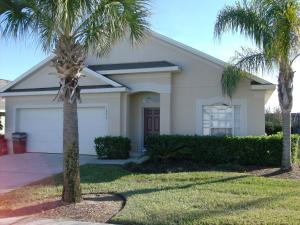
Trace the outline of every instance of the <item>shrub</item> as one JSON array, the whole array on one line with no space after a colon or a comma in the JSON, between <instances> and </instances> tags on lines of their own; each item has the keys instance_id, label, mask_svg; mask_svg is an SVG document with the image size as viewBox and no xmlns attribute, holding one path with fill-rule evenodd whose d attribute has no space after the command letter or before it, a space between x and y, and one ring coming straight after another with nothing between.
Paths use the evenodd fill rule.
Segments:
<instances>
[{"instance_id":1,"label":"shrub","mask_svg":"<svg viewBox=\"0 0 300 225\"><path fill-rule=\"evenodd\" d=\"M282 146L282 135L279 134L271 136L251 137L224 137L202 136L165 135L157 136L151 136L146 139L145 146L152 161L157 162L179 161L186 160L192 161L197 163L218 165L216 164L231 164L248 165L271 166L280 166L281 162ZM293 161L295 161L297 157L299 136L294 134L292 137L292 149Z\"/></svg>"},{"instance_id":2,"label":"shrub","mask_svg":"<svg viewBox=\"0 0 300 225\"><path fill-rule=\"evenodd\" d=\"M277 132L282 132L282 126L280 124L271 122L266 122L265 127L265 131L267 135L273 135L279 133Z\"/></svg>"},{"instance_id":3,"label":"shrub","mask_svg":"<svg viewBox=\"0 0 300 225\"><path fill-rule=\"evenodd\" d=\"M130 146L130 139L125 137L114 137L108 136L106 137L101 137L95 138L95 142L94 140L97 156L101 159L125 159L129 158Z\"/></svg>"}]
</instances>

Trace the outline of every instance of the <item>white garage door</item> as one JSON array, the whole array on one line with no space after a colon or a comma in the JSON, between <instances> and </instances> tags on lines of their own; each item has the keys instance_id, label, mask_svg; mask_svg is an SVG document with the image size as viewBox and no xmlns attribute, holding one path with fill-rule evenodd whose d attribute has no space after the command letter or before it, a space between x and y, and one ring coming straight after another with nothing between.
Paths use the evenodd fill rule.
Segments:
<instances>
[{"instance_id":1,"label":"white garage door","mask_svg":"<svg viewBox=\"0 0 300 225\"><path fill-rule=\"evenodd\" d=\"M27 146L28 152L59 153L63 153L63 134L63 116L62 109L54 108L48 109L18 109L18 122L17 131L22 132L26 132L28 135L28 144ZM94 142L94 138L98 136L103 136L107 135L106 109L103 107L96 107L94 108L78 108L80 154L95 155Z\"/></svg>"}]
</instances>

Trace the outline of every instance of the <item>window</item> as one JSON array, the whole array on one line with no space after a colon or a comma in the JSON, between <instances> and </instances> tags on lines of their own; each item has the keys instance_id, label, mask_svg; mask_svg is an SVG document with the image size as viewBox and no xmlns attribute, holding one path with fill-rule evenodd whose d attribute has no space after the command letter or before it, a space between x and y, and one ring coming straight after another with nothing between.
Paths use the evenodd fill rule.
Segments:
<instances>
[{"instance_id":1,"label":"window","mask_svg":"<svg viewBox=\"0 0 300 225\"><path fill-rule=\"evenodd\" d=\"M212 106L203 106L203 135L222 136L226 136L239 135L240 133L240 106L215 105L210 105Z\"/></svg>"}]
</instances>

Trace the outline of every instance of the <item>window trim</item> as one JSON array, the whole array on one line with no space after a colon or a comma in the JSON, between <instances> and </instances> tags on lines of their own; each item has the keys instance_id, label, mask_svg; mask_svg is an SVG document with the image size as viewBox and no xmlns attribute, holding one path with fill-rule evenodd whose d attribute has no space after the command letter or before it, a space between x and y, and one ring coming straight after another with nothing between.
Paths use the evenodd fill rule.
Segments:
<instances>
[{"instance_id":1,"label":"window trim","mask_svg":"<svg viewBox=\"0 0 300 225\"><path fill-rule=\"evenodd\" d=\"M229 105L236 105L240 107L240 116L239 121L240 119L239 133L238 135L234 134L237 136L247 136L248 134L248 120L247 103L247 99L243 98L237 98L231 99L224 97L215 97L211 98L198 98L196 99L195 118L196 122L195 127L195 131L196 135L198 135L202 136L203 134L203 111L202 109L204 105L224 104Z\"/></svg>"},{"instance_id":2,"label":"window trim","mask_svg":"<svg viewBox=\"0 0 300 225\"><path fill-rule=\"evenodd\" d=\"M212 129L231 129L231 136L234 136L236 132L235 131L235 109L234 111L235 105L220 104L216 103L218 104L207 105L203 105L202 108L203 111L204 112L205 108L205 107L209 107L210 108L222 106L226 107L226 109L231 109L231 113L230 111L231 116L230 123L231 123L230 127L216 127L212 126L213 119L211 117L210 121L209 134L211 137L212 133ZM204 129L207 127L204 127L204 113L203 114L202 112L202 131L204 135ZM210 113L212 113L211 111ZM211 114L210 116L212 116Z\"/></svg>"}]
</instances>

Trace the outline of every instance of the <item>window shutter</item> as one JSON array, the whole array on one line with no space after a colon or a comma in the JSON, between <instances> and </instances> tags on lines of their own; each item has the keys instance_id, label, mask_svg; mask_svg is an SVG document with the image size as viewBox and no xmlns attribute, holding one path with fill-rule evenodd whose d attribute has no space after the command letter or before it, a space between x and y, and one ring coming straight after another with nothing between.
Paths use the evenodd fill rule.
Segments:
<instances>
[{"instance_id":1,"label":"window shutter","mask_svg":"<svg viewBox=\"0 0 300 225\"><path fill-rule=\"evenodd\" d=\"M237 136L241 135L241 107L239 105L235 105L234 108L234 135Z\"/></svg>"},{"instance_id":2,"label":"window shutter","mask_svg":"<svg viewBox=\"0 0 300 225\"><path fill-rule=\"evenodd\" d=\"M210 129L211 127L211 111L209 107L205 106L203 108L203 135L207 136L210 135L211 135Z\"/></svg>"}]
</instances>

